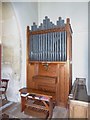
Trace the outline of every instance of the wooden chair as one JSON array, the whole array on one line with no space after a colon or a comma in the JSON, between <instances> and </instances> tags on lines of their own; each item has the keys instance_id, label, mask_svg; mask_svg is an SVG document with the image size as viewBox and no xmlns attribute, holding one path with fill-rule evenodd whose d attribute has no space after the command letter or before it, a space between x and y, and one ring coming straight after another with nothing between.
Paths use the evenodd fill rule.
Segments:
<instances>
[{"instance_id":1,"label":"wooden chair","mask_svg":"<svg viewBox=\"0 0 90 120\"><path fill-rule=\"evenodd\" d=\"M1 100L4 94L4 97L7 101L6 90L7 92L8 82L10 80L7 79L1 79L0 86L0 94Z\"/></svg>"}]
</instances>

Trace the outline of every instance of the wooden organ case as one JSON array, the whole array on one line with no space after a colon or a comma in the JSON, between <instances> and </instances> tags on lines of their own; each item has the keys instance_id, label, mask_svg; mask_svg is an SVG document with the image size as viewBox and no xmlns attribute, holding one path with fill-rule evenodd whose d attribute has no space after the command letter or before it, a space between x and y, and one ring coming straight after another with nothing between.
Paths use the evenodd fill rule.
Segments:
<instances>
[{"instance_id":1,"label":"wooden organ case","mask_svg":"<svg viewBox=\"0 0 90 120\"><path fill-rule=\"evenodd\" d=\"M67 105L68 96L71 89L72 79L72 37L72 31L69 18L66 19L66 24L64 21L60 16L58 20L57 19L57 24L55 25L51 22L49 18L46 16L42 23L41 23L39 27L34 23L33 24L30 31L29 26L27 26L27 58L26 63L27 63L26 67L27 71L27 88L31 88L39 90L46 92L53 93L55 94L55 97L56 105L62 106L66 107Z\"/></svg>"}]
</instances>

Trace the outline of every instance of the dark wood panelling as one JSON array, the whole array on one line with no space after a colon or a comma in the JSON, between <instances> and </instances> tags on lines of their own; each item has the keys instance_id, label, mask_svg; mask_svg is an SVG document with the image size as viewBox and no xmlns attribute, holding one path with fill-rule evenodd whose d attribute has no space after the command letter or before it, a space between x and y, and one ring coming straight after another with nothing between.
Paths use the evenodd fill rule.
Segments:
<instances>
[{"instance_id":1,"label":"dark wood panelling","mask_svg":"<svg viewBox=\"0 0 90 120\"><path fill-rule=\"evenodd\" d=\"M39 64L38 74L40 75L49 76L53 76L51 77L56 76L57 76L57 64L48 64L48 68L46 70L46 66L43 64Z\"/></svg>"}]
</instances>

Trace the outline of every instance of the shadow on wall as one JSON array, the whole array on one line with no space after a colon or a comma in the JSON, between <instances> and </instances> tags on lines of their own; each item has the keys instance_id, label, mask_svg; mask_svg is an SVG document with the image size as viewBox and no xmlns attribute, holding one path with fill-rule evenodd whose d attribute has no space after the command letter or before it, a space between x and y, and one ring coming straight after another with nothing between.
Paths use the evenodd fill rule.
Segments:
<instances>
[{"instance_id":1,"label":"shadow on wall","mask_svg":"<svg viewBox=\"0 0 90 120\"><path fill-rule=\"evenodd\" d=\"M19 102L19 91L18 91L20 87L20 81L21 65L21 51L19 50L21 50L20 46L21 48L20 34L17 22L13 8L11 3L9 2L2 2L2 22L3 20L2 25L2 78L9 78L9 82L8 86L7 93L8 100L17 102L18 100Z\"/></svg>"}]
</instances>

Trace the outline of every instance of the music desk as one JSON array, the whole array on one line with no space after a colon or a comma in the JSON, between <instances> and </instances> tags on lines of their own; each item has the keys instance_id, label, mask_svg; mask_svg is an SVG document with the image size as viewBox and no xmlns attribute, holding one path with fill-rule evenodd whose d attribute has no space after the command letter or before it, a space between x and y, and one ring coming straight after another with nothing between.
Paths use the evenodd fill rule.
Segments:
<instances>
[{"instance_id":1,"label":"music desk","mask_svg":"<svg viewBox=\"0 0 90 120\"><path fill-rule=\"evenodd\" d=\"M44 92L39 90L28 88L23 88L19 90L21 98L21 109L22 113L25 109L25 108L30 107L33 109L34 108L38 110L47 111L48 113L48 118L52 118L53 111L54 105L54 103L53 105L55 98L55 94L50 92L51 93L47 92ZM41 104L36 104L39 102L43 103L43 105ZM30 101L35 101L33 102Z\"/></svg>"}]
</instances>

